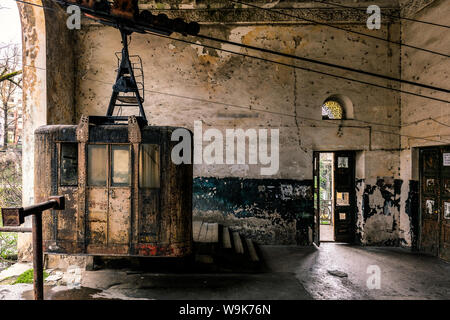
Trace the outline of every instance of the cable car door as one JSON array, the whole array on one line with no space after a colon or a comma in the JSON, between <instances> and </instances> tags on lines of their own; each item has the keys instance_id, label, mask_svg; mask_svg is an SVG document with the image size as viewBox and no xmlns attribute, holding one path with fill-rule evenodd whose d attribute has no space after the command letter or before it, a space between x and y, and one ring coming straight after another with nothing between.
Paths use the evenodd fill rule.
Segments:
<instances>
[{"instance_id":1,"label":"cable car door","mask_svg":"<svg viewBox=\"0 0 450 320\"><path fill-rule=\"evenodd\" d=\"M130 240L131 230L131 168L130 145L124 144L119 145L110 145L110 172L108 218L108 247L114 250L114 253L128 253Z\"/></svg>"},{"instance_id":2,"label":"cable car door","mask_svg":"<svg viewBox=\"0 0 450 320\"><path fill-rule=\"evenodd\" d=\"M87 215L86 224L87 232L86 237L87 242L86 253L125 254L129 252L130 230L131 186L130 146L126 144L115 145L99 144L88 144L87 149Z\"/></svg>"}]
</instances>

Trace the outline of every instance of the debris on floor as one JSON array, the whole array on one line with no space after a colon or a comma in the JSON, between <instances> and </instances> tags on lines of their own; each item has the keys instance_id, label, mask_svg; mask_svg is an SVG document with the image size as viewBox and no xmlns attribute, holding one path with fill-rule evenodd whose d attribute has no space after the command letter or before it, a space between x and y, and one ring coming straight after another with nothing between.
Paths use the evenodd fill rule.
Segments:
<instances>
[{"instance_id":1,"label":"debris on floor","mask_svg":"<svg viewBox=\"0 0 450 320\"><path fill-rule=\"evenodd\" d=\"M49 275L45 282L44 291L44 300L102 300L203 299L257 299L294 300L317 299L338 299L343 300L378 299L448 299L450 295L450 266L436 258L418 254L396 248L367 248L328 243L318 248L283 246L260 246L259 258L266 263L265 270L256 272L246 268L241 269L239 273L219 271L213 268L207 269L182 269L171 270L161 262L161 268L157 268L153 259L151 269L136 267L100 268L90 271L78 267L45 269ZM7 284L0 282L0 300L33 300L33 284ZM372 289L366 285L368 278L367 267L377 263L382 271L380 289ZM6 272L14 278L32 265L15 264ZM236 263L243 263L233 255L238 255L233 248L232 253ZM214 259L213 265L222 263L227 260ZM406 275L402 270L414 270ZM219 257L213 252L213 258Z\"/></svg>"},{"instance_id":2,"label":"debris on floor","mask_svg":"<svg viewBox=\"0 0 450 320\"><path fill-rule=\"evenodd\" d=\"M328 273L334 276L341 277L341 278L348 277L348 274L344 272L337 270L328 270Z\"/></svg>"},{"instance_id":3,"label":"debris on floor","mask_svg":"<svg viewBox=\"0 0 450 320\"><path fill-rule=\"evenodd\" d=\"M0 272L0 284L7 284L4 282L10 282L8 281L14 280L19 276L25 272L30 269L32 269L32 263L23 263L19 262L19 263L12 264L12 265Z\"/></svg>"}]
</instances>

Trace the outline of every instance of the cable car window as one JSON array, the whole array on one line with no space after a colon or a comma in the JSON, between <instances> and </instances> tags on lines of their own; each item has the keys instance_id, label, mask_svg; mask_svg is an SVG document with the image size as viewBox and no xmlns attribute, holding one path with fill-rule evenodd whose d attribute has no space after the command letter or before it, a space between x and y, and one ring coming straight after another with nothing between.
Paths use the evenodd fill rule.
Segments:
<instances>
[{"instance_id":1,"label":"cable car window","mask_svg":"<svg viewBox=\"0 0 450 320\"><path fill-rule=\"evenodd\" d=\"M60 185L65 186L76 186L78 183L78 145L75 143L61 143L60 170Z\"/></svg>"},{"instance_id":2,"label":"cable car window","mask_svg":"<svg viewBox=\"0 0 450 320\"><path fill-rule=\"evenodd\" d=\"M128 145L111 145L111 186L126 186L130 185L131 178L130 175L130 149Z\"/></svg>"},{"instance_id":3,"label":"cable car window","mask_svg":"<svg viewBox=\"0 0 450 320\"><path fill-rule=\"evenodd\" d=\"M142 188L160 188L160 154L159 145L153 144L142 144L140 150L140 156L139 179L139 186Z\"/></svg>"},{"instance_id":4,"label":"cable car window","mask_svg":"<svg viewBox=\"0 0 450 320\"><path fill-rule=\"evenodd\" d=\"M106 186L107 176L107 145L88 145L88 185L93 186Z\"/></svg>"}]
</instances>

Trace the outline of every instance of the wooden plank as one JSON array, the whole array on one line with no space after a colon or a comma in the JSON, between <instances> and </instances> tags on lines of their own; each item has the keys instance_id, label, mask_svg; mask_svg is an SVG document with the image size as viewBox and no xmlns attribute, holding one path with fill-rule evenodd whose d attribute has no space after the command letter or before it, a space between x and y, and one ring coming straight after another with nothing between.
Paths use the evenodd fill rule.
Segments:
<instances>
[{"instance_id":1,"label":"wooden plank","mask_svg":"<svg viewBox=\"0 0 450 320\"><path fill-rule=\"evenodd\" d=\"M258 255L257 254L252 240L247 238L246 240L247 246L250 256L251 261L259 261Z\"/></svg>"},{"instance_id":2,"label":"wooden plank","mask_svg":"<svg viewBox=\"0 0 450 320\"><path fill-rule=\"evenodd\" d=\"M240 236L238 232L233 232L233 237L235 252L239 254L243 254L244 253L244 249Z\"/></svg>"},{"instance_id":3,"label":"wooden plank","mask_svg":"<svg viewBox=\"0 0 450 320\"><path fill-rule=\"evenodd\" d=\"M223 248L230 249L232 248L231 240L230 236L230 232L228 227L223 227L222 244Z\"/></svg>"}]
</instances>

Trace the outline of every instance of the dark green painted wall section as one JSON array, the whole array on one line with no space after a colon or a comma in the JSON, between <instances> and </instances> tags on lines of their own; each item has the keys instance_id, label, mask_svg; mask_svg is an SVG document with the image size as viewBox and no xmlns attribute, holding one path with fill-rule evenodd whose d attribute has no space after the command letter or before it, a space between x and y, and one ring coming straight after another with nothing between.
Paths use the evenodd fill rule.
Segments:
<instances>
[{"instance_id":1,"label":"dark green painted wall section","mask_svg":"<svg viewBox=\"0 0 450 320\"><path fill-rule=\"evenodd\" d=\"M193 184L193 209L194 219L218 222L228 226L246 236L251 238L259 243L270 244L289 244L306 245L310 244L310 240L314 216L312 185L312 180L301 181L286 179L254 179L232 178L196 177Z\"/></svg>"}]
</instances>

